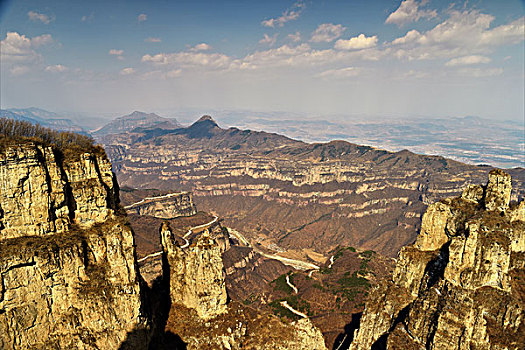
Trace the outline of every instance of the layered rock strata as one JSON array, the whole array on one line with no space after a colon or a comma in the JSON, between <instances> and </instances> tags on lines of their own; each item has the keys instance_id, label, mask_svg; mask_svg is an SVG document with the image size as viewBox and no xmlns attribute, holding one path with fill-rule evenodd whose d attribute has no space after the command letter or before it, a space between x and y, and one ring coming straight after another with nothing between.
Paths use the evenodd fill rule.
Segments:
<instances>
[{"instance_id":1,"label":"layered rock strata","mask_svg":"<svg viewBox=\"0 0 525 350\"><path fill-rule=\"evenodd\" d=\"M164 219L170 219L182 216L188 216L195 215L197 211L194 202L193 204L192 194L187 192L180 193L173 193L161 196L153 197L148 197L138 202L125 207L125 208L129 213L133 213L139 215L146 215Z\"/></svg>"},{"instance_id":2,"label":"layered rock strata","mask_svg":"<svg viewBox=\"0 0 525 350\"><path fill-rule=\"evenodd\" d=\"M25 142L3 148L0 159L0 349L116 349L127 346L139 348L146 340L132 339L131 333L146 326L142 311L141 289L136 264L133 233L124 218L118 214L118 188L111 170L111 165L104 153L84 153L66 159L58 150L31 142Z\"/></svg>"},{"instance_id":3,"label":"layered rock strata","mask_svg":"<svg viewBox=\"0 0 525 350\"><path fill-rule=\"evenodd\" d=\"M522 281L525 276L525 239L524 204L509 206L511 177L500 170L492 170L487 186L469 186L460 197L447 199L431 205L423 217L422 227L415 243L401 250L392 280L379 285L372 293L366 305L359 330L349 349L521 349L525 341L525 289Z\"/></svg>"},{"instance_id":4,"label":"layered rock strata","mask_svg":"<svg viewBox=\"0 0 525 350\"><path fill-rule=\"evenodd\" d=\"M193 192L200 209L215 212L225 219L227 225L245 233L247 238L254 241L260 238L288 250L300 250L311 249L325 255L339 245L354 246L363 250L371 249L389 256L395 256L401 247L413 242L420 227L421 217L427 206L444 196L458 195L466 184L483 182L491 168L464 164L441 157L417 155L408 151L391 152L341 141L325 143L307 144L274 134L232 128L224 129L208 118L194 123L191 127L168 131L151 130L106 136L104 142L122 185L140 188L147 186L167 190L175 188ZM515 191L511 194L514 200L523 197L524 169L512 169Z\"/></svg>"}]
</instances>

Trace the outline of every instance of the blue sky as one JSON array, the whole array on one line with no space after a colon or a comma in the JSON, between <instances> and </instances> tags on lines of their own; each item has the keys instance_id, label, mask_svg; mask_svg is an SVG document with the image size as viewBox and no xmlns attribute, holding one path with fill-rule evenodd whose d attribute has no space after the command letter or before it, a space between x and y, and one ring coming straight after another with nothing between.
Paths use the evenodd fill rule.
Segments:
<instances>
[{"instance_id":1,"label":"blue sky","mask_svg":"<svg viewBox=\"0 0 525 350\"><path fill-rule=\"evenodd\" d=\"M1 108L35 106L48 109L98 113L126 113L133 110L166 111L187 108L268 111L287 111L312 115L346 114L368 116L454 116L475 115L487 118L524 120L524 65L525 7L521 0L448 2L435 0L373 1L197 1L48 1L21 0L3 2L0 8L1 66Z\"/></svg>"}]
</instances>

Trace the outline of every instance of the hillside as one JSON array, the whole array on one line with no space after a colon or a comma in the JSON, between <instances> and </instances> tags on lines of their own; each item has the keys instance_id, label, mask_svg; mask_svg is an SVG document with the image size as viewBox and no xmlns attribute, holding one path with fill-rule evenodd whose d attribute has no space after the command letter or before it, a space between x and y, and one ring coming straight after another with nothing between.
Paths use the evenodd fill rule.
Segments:
<instances>
[{"instance_id":1,"label":"hillside","mask_svg":"<svg viewBox=\"0 0 525 350\"><path fill-rule=\"evenodd\" d=\"M226 225L239 230L251 240L256 241L269 249L283 249L292 257L300 257L316 261L316 254L321 254L323 262L338 245L353 246L361 250L370 249L394 257L401 247L414 241L420 226L421 216L429 204L444 196L459 194L467 184L480 182L492 168L468 165L438 156L424 156L407 151L391 152L341 141L310 144L290 139L281 135L233 128L223 129L208 116L188 127L171 130L145 129L123 134L106 136L103 141L122 186L138 188L154 188L170 191L174 189L193 192L197 204L202 210L214 212L225 219ZM525 171L519 168L509 170L513 177L514 184L513 201L522 198L524 191Z\"/></svg>"},{"instance_id":2,"label":"hillside","mask_svg":"<svg viewBox=\"0 0 525 350\"><path fill-rule=\"evenodd\" d=\"M71 119L59 114L51 112L42 109L31 107L33 108L20 109L22 108L2 109L0 111L0 118L5 118L14 120L25 121L34 124L38 124L42 126L60 131L79 132L85 133L84 129Z\"/></svg>"}]
</instances>

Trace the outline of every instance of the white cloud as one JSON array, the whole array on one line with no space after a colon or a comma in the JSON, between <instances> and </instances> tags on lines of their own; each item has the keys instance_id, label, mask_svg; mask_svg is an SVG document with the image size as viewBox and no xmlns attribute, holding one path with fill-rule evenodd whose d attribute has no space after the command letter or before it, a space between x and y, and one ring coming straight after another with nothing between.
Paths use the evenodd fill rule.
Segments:
<instances>
[{"instance_id":1,"label":"white cloud","mask_svg":"<svg viewBox=\"0 0 525 350\"><path fill-rule=\"evenodd\" d=\"M156 37L149 37L144 40L145 42L156 43L160 43L161 41L161 39Z\"/></svg>"},{"instance_id":2,"label":"white cloud","mask_svg":"<svg viewBox=\"0 0 525 350\"><path fill-rule=\"evenodd\" d=\"M49 44L53 43L53 39L51 35L49 34L44 34L39 36L38 36L31 39L31 43L33 47L38 47Z\"/></svg>"},{"instance_id":3,"label":"white cloud","mask_svg":"<svg viewBox=\"0 0 525 350\"><path fill-rule=\"evenodd\" d=\"M337 79L353 77L359 75L361 71L361 69L354 67L345 67L347 68L336 69L332 69L324 71L315 76L317 77Z\"/></svg>"},{"instance_id":4,"label":"white cloud","mask_svg":"<svg viewBox=\"0 0 525 350\"><path fill-rule=\"evenodd\" d=\"M525 16L520 18L508 24L496 27L491 30L486 31L481 34L480 42L484 45L493 45L514 44L518 43L524 40L525 26Z\"/></svg>"},{"instance_id":5,"label":"white cloud","mask_svg":"<svg viewBox=\"0 0 525 350\"><path fill-rule=\"evenodd\" d=\"M244 70L249 70L264 69L274 67L290 67L297 68L304 67L324 66L329 67L331 64L344 62L346 64L353 61L368 60L378 60L383 54L382 52L374 49L355 51L336 51L332 49L320 50L314 50L308 44L304 43L297 46L284 45L277 48L259 51L232 62L232 68L236 68Z\"/></svg>"},{"instance_id":6,"label":"white cloud","mask_svg":"<svg viewBox=\"0 0 525 350\"><path fill-rule=\"evenodd\" d=\"M84 22L91 22L94 18L94 13L92 12L89 16L85 15L81 17L81 21Z\"/></svg>"},{"instance_id":7,"label":"white cloud","mask_svg":"<svg viewBox=\"0 0 525 350\"><path fill-rule=\"evenodd\" d=\"M464 68L459 70L459 74L465 76L477 78L496 76L500 75L504 72L502 68L481 69L482 68Z\"/></svg>"},{"instance_id":8,"label":"white cloud","mask_svg":"<svg viewBox=\"0 0 525 350\"><path fill-rule=\"evenodd\" d=\"M275 44L277 38L277 34L274 35L270 37L268 34L264 34L263 39L259 40L259 43L267 45L272 46Z\"/></svg>"},{"instance_id":9,"label":"white cloud","mask_svg":"<svg viewBox=\"0 0 525 350\"><path fill-rule=\"evenodd\" d=\"M317 28L312 34L310 41L313 42L330 42L338 38L342 35L346 28L341 25L342 24L335 25L331 23L323 23L325 24L320 24Z\"/></svg>"},{"instance_id":10,"label":"white cloud","mask_svg":"<svg viewBox=\"0 0 525 350\"><path fill-rule=\"evenodd\" d=\"M413 22L417 21L422 18L433 18L437 16L437 12L434 10L423 10L419 9L419 5L425 5L426 1L422 1L419 3L415 0L403 0L398 9L389 15L385 22L385 23L394 24L401 26L407 23Z\"/></svg>"},{"instance_id":11,"label":"white cloud","mask_svg":"<svg viewBox=\"0 0 525 350\"><path fill-rule=\"evenodd\" d=\"M397 38L392 41L392 44L397 45L401 44L405 44L418 41L422 36L420 32L416 30L409 30L403 37Z\"/></svg>"},{"instance_id":12,"label":"white cloud","mask_svg":"<svg viewBox=\"0 0 525 350\"><path fill-rule=\"evenodd\" d=\"M120 49L113 49L109 50L109 55L114 55L119 56L123 55L124 51Z\"/></svg>"},{"instance_id":13,"label":"white cloud","mask_svg":"<svg viewBox=\"0 0 525 350\"><path fill-rule=\"evenodd\" d=\"M366 37L364 34L361 34L356 37L353 37L348 40L341 39L337 40L334 47L341 50L357 50L371 48L376 46L378 41L377 36Z\"/></svg>"},{"instance_id":14,"label":"white cloud","mask_svg":"<svg viewBox=\"0 0 525 350\"><path fill-rule=\"evenodd\" d=\"M49 16L45 14L36 12L37 11L29 11L27 14L30 20L33 21L39 21L45 24L49 24L50 22L54 20L54 18L52 18Z\"/></svg>"},{"instance_id":15,"label":"white cloud","mask_svg":"<svg viewBox=\"0 0 525 350\"><path fill-rule=\"evenodd\" d=\"M41 55L36 52L35 48L52 43L54 38L49 34L45 34L31 39L16 32L6 32L6 38L0 42L2 48L1 53L1 59L3 63L34 63L41 60Z\"/></svg>"},{"instance_id":16,"label":"white cloud","mask_svg":"<svg viewBox=\"0 0 525 350\"><path fill-rule=\"evenodd\" d=\"M255 71L282 67L297 68L322 67L328 68L334 64L347 64L358 61L376 61L386 54L382 51L372 48L367 50L337 51L333 49L319 50L314 50L308 44L304 43L296 46L285 45L275 48L255 52L244 57L237 59L218 53L209 53L189 51L172 53L162 53L154 55L145 54L142 58L142 62L149 63L157 67L165 69L192 69L202 72L249 71Z\"/></svg>"},{"instance_id":17,"label":"white cloud","mask_svg":"<svg viewBox=\"0 0 525 350\"><path fill-rule=\"evenodd\" d=\"M223 54L215 53L191 52L179 52L175 53L163 53L152 55L147 54L143 56L141 61L151 63L155 65L162 66L174 65L184 67L207 67L211 69L224 69L229 67L231 63L231 58Z\"/></svg>"},{"instance_id":18,"label":"white cloud","mask_svg":"<svg viewBox=\"0 0 525 350\"><path fill-rule=\"evenodd\" d=\"M123 60L125 59L123 55L124 51L125 50L117 49L113 49L109 50L109 55L117 56L116 58L119 60Z\"/></svg>"},{"instance_id":19,"label":"white cloud","mask_svg":"<svg viewBox=\"0 0 525 350\"><path fill-rule=\"evenodd\" d=\"M180 69L176 69L167 72L166 75L167 78L175 78L180 76L182 72L182 70Z\"/></svg>"},{"instance_id":20,"label":"white cloud","mask_svg":"<svg viewBox=\"0 0 525 350\"><path fill-rule=\"evenodd\" d=\"M261 24L266 27L273 27L277 26L281 27L287 22L298 19L305 6L305 4L301 1L294 3L290 9L285 10L281 16L276 18L272 18L267 20L262 20Z\"/></svg>"},{"instance_id":21,"label":"white cloud","mask_svg":"<svg viewBox=\"0 0 525 350\"><path fill-rule=\"evenodd\" d=\"M58 73L67 71L68 69L66 66L59 64L55 65L51 65L46 67L45 70L47 72Z\"/></svg>"},{"instance_id":22,"label":"white cloud","mask_svg":"<svg viewBox=\"0 0 525 350\"><path fill-rule=\"evenodd\" d=\"M413 60L419 60L460 57L491 53L495 46L515 44L524 40L525 25L524 17L504 25L493 28L489 28L494 19L493 15L483 14L476 10L461 11L451 11L448 18L431 29L422 33L416 30L410 30L403 36L392 41L392 51L394 56L402 59Z\"/></svg>"},{"instance_id":23,"label":"white cloud","mask_svg":"<svg viewBox=\"0 0 525 350\"><path fill-rule=\"evenodd\" d=\"M141 14L139 14L137 18L138 22L142 22L147 20L147 15L143 13Z\"/></svg>"},{"instance_id":24,"label":"white cloud","mask_svg":"<svg viewBox=\"0 0 525 350\"><path fill-rule=\"evenodd\" d=\"M201 43L196 45L193 47L189 49L192 51L196 51L194 52L201 51L206 51L211 49L211 46L205 43Z\"/></svg>"},{"instance_id":25,"label":"white cloud","mask_svg":"<svg viewBox=\"0 0 525 350\"><path fill-rule=\"evenodd\" d=\"M126 67L128 68L125 68L120 71L120 75L130 75L135 73L135 69L131 67Z\"/></svg>"},{"instance_id":26,"label":"white cloud","mask_svg":"<svg viewBox=\"0 0 525 350\"><path fill-rule=\"evenodd\" d=\"M301 35L299 31L295 31L297 32L288 35L287 38L294 42L298 42L301 41Z\"/></svg>"},{"instance_id":27,"label":"white cloud","mask_svg":"<svg viewBox=\"0 0 525 350\"><path fill-rule=\"evenodd\" d=\"M445 65L448 66L452 66L471 65L478 64L482 63L485 64L490 62L492 60L488 57L479 55L472 55L468 56L461 56L463 57L454 58L448 61Z\"/></svg>"}]
</instances>

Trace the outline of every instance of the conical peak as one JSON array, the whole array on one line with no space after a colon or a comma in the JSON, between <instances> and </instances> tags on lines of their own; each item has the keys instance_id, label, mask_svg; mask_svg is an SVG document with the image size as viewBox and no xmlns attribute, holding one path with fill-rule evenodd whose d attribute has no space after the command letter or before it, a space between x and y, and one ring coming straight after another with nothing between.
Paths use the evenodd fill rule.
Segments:
<instances>
[{"instance_id":1,"label":"conical peak","mask_svg":"<svg viewBox=\"0 0 525 350\"><path fill-rule=\"evenodd\" d=\"M197 123L200 122L206 121L210 121L214 123L215 124L217 124L215 120L209 115L204 115L199 119L198 118Z\"/></svg>"}]
</instances>

